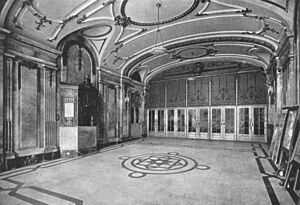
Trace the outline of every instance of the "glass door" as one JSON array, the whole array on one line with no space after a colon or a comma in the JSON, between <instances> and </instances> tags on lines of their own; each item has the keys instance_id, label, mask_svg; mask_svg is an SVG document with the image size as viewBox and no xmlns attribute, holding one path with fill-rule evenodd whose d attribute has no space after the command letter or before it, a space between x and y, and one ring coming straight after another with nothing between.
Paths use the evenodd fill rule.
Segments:
<instances>
[{"instance_id":1,"label":"glass door","mask_svg":"<svg viewBox=\"0 0 300 205\"><path fill-rule=\"evenodd\" d=\"M176 130L177 132L175 137L178 137L182 138L186 137L186 122L185 109L181 108L183 109L179 108L181 109L177 109L177 113L176 124L177 130Z\"/></svg>"},{"instance_id":2,"label":"glass door","mask_svg":"<svg viewBox=\"0 0 300 205\"><path fill-rule=\"evenodd\" d=\"M188 138L198 138L198 133L197 135L198 130L197 125L198 125L197 114L197 109L195 108L190 108L188 109L187 124Z\"/></svg>"},{"instance_id":3,"label":"glass door","mask_svg":"<svg viewBox=\"0 0 300 205\"><path fill-rule=\"evenodd\" d=\"M236 128L235 121L235 107L215 107L211 109L211 135L211 139L216 140L234 140L235 138L235 126Z\"/></svg>"},{"instance_id":4,"label":"glass door","mask_svg":"<svg viewBox=\"0 0 300 205\"><path fill-rule=\"evenodd\" d=\"M209 109L207 108L199 108L199 119L198 123L199 135L201 139L208 139L209 131Z\"/></svg>"},{"instance_id":5,"label":"glass door","mask_svg":"<svg viewBox=\"0 0 300 205\"><path fill-rule=\"evenodd\" d=\"M250 141L251 139L250 134L251 130L250 115L250 107L239 107L238 110L238 140L246 141Z\"/></svg>"},{"instance_id":6,"label":"glass door","mask_svg":"<svg viewBox=\"0 0 300 205\"><path fill-rule=\"evenodd\" d=\"M266 108L262 106L263 107L253 107L252 112L253 112L252 117L253 115L252 126L252 141L260 141L264 142L267 140L265 139L266 133L266 117L265 119L266 113Z\"/></svg>"},{"instance_id":7,"label":"glass door","mask_svg":"<svg viewBox=\"0 0 300 205\"><path fill-rule=\"evenodd\" d=\"M167 110L167 129L166 136L170 137L174 137L175 127L175 122L174 124L175 120L174 118L175 116L175 110L173 109L169 109L171 110Z\"/></svg>"},{"instance_id":8,"label":"glass door","mask_svg":"<svg viewBox=\"0 0 300 205\"><path fill-rule=\"evenodd\" d=\"M222 123L222 132L225 140L235 140L235 126L236 128L235 122L236 124L235 117L235 107L226 107L221 111L223 111L222 116L223 116Z\"/></svg>"},{"instance_id":9,"label":"glass door","mask_svg":"<svg viewBox=\"0 0 300 205\"><path fill-rule=\"evenodd\" d=\"M157 110L157 130L156 135L159 136L165 136L165 111L163 110Z\"/></svg>"},{"instance_id":10,"label":"glass door","mask_svg":"<svg viewBox=\"0 0 300 205\"><path fill-rule=\"evenodd\" d=\"M266 140L266 107L264 106L249 106L245 107L239 107L238 110L238 140L245 141L258 141L265 142Z\"/></svg>"},{"instance_id":11,"label":"glass door","mask_svg":"<svg viewBox=\"0 0 300 205\"><path fill-rule=\"evenodd\" d=\"M155 110L148 110L148 135L151 136L155 136Z\"/></svg>"},{"instance_id":12,"label":"glass door","mask_svg":"<svg viewBox=\"0 0 300 205\"><path fill-rule=\"evenodd\" d=\"M224 139L223 138L221 134L221 122L222 124L221 117L221 108L211 108L211 139L216 140Z\"/></svg>"}]
</instances>

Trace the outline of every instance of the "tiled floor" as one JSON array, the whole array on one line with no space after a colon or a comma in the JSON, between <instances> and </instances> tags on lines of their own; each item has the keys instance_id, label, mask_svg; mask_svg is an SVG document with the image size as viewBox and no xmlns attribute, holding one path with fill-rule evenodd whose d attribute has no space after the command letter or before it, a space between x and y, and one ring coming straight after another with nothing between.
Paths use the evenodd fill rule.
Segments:
<instances>
[{"instance_id":1,"label":"tiled floor","mask_svg":"<svg viewBox=\"0 0 300 205\"><path fill-rule=\"evenodd\" d=\"M27 204L62 204L145 205L178 205L193 204L197 205L220 204L238 205L245 204L295 204L288 192L279 185L280 180L273 175L274 168L266 156L268 151L267 146L262 144L254 143L191 140L156 138L149 138L144 141L138 141L120 146L103 149L98 153L70 159L60 159L3 173L0 173L0 204L6 205Z\"/></svg>"}]
</instances>

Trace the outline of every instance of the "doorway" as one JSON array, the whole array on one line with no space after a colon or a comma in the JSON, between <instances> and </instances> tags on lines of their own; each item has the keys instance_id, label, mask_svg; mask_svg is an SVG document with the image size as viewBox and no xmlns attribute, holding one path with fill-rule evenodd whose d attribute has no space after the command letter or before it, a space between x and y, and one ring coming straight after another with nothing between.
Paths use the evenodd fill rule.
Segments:
<instances>
[{"instance_id":1,"label":"doorway","mask_svg":"<svg viewBox=\"0 0 300 205\"><path fill-rule=\"evenodd\" d=\"M260 141L264 142L266 139L265 140L266 132L266 110L267 110L265 106L241 106L237 108L238 110L238 124L237 128L238 136L238 140L245 141Z\"/></svg>"}]
</instances>

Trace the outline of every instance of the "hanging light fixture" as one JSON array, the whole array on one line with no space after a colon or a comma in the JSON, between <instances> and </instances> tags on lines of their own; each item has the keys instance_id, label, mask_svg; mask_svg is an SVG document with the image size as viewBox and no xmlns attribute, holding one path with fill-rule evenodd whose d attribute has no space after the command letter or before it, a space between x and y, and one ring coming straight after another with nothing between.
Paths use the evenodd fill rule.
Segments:
<instances>
[{"instance_id":1,"label":"hanging light fixture","mask_svg":"<svg viewBox=\"0 0 300 205\"><path fill-rule=\"evenodd\" d=\"M161 31L159 27L160 21L159 17L160 13L160 9L162 5L162 3L160 2L156 4L157 10L157 25L156 34L155 43L154 47L150 50L150 53L154 55L158 55L168 53L167 49L165 48L164 43L162 36ZM161 45L157 45L159 44L158 41L160 37Z\"/></svg>"}]
</instances>

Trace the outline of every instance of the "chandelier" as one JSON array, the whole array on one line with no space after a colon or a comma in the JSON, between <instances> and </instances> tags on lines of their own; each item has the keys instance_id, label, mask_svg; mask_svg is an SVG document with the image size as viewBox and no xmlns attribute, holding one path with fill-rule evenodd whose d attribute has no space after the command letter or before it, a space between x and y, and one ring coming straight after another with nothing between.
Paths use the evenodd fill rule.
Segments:
<instances>
[{"instance_id":1,"label":"chandelier","mask_svg":"<svg viewBox=\"0 0 300 205\"><path fill-rule=\"evenodd\" d=\"M156 32L155 43L154 47L150 50L150 53L154 55L158 55L168 53L167 49L165 48L164 43L161 32L159 25L160 23L159 15L160 13L160 9L162 5L162 3L158 3L156 4L157 10L157 27ZM161 45L159 45L159 44L159 39L160 37Z\"/></svg>"}]
</instances>

